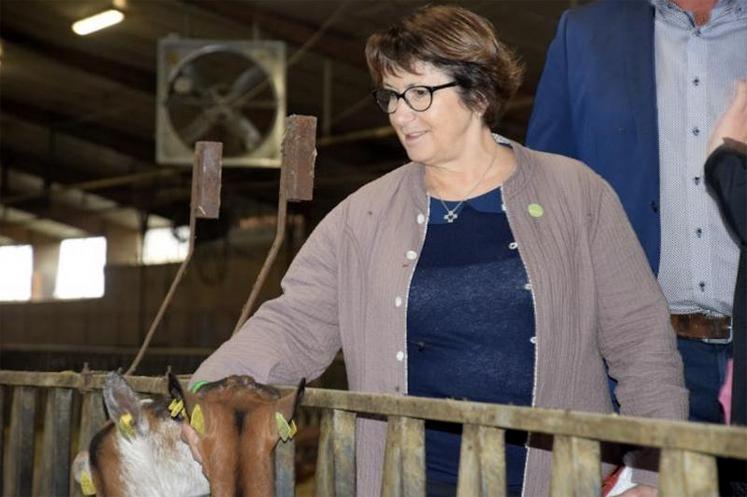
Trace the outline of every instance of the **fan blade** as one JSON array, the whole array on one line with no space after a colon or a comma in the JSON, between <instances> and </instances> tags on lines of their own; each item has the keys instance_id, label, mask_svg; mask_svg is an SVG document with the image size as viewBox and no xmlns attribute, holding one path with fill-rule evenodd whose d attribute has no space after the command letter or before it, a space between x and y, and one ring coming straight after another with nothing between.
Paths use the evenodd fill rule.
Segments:
<instances>
[{"instance_id":1,"label":"fan blade","mask_svg":"<svg viewBox=\"0 0 747 497\"><path fill-rule=\"evenodd\" d=\"M165 105L170 108L185 108L208 109L214 102L214 98L210 98L206 95L196 95L192 94L186 95L180 95L173 93L167 97Z\"/></svg>"},{"instance_id":2,"label":"fan blade","mask_svg":"<svg viewBox=\"0 0 747 497\"><path fill-rule=\"evenodd\" d=\"M226 97L226 101L232 104L238 99L240 99L260 85L265 86L267 80L265 73L260 67L255 65L242 72L233 83Z\"/></svg>"},{"instance_id":3,"label":"fan blade","mask_svg":"<svg viewBox=\"0 0 747 497\"><path fill-rule=\"evenodd\" d=\"M278 107L278 102L275 100L253 100L243 105L243 109L268 109L273 110Z\"/></svg>"},{"instance_id":4,"label":"fan blade","mask_svg":"<svg viewBox=\"0 0 747 497\"><path fill-rule=\"evenodd\" d=\"M244 145L246 151L250 151L257 147L262 139L261 134L254 124L246 117L233 109L225 110L226 122L228 131L239 138Z\"/></svg>"},{"instance_id":5,"label":"fan blade","mask_svg":"<svg viewBox=\"0 0 747 497\"><path fill-rule=\"evenodd\" d=\"M214 125L219 116L219 112L214 108L205 111L201 113L196 117L185 127L179 133L182 138L190 145L202 138L204 138L207 133Z\"/></svg>"}]
</instances>

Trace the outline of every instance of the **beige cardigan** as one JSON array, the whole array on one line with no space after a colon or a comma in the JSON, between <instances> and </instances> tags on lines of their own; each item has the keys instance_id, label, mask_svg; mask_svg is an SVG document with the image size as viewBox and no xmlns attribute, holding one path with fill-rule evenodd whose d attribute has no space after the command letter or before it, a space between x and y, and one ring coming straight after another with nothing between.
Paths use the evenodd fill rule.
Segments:
<instances>
[{"instance_id":1,"label":"beige cardigan","mask_svg":"<svg viewBox=\"0 0 747 497\"><path fill-rule=\"evenodd\" d=\"M607 413L612 411L603 359L607 360L610 375L618 380L617 395L623 414L686 420L687 396L666 303L615 194L601 178L576 160L530 150L513 142L518 168L502 187L507 216L533 289L537 335L533 400L535 406ZM193 381L218 379L231 374L250 374L260 382L293 384L303 377L311 379L320 376L342 346L350 388L355 391L401 394L407 393L406 316L409 285L424 239L428 213L428 198L424 183L424 166L412 162L368 184L339 204L316 228L291 265L283 281L283 296L265 303L241 330L206 360L194 374ZM357 455L358 497L379 496L386 428L382 421L358 420ZM546 450L529 447L524 497L548 496L551 454ZM636 470L633 481L655 483L655 474ZM545 446L542 440L532 439L530 446Z\"/></svg>"}]
</instances>

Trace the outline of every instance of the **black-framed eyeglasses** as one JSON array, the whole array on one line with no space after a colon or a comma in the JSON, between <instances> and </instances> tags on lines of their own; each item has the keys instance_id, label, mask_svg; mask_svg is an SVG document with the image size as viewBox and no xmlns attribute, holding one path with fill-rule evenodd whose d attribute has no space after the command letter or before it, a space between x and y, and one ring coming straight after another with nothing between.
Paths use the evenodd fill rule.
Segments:
<instances>
[{"instance_id":1,"label":"black-framed eyeglasses","mask_svg":"<svg viewBox=\"0 0 747 497\"><path fill-rule=\"evenodd\" d=\"M380 88L372 91L372 94L378 106L387 114L391 114L396 111L399 99L403 99L412 110L419 112L425 111L431 106L433 99L433 93L442 89L458 86L456 80L448 83L435 86L427 86L423 85L413 86L400 93L390 89Z\"/></svg>"}]
</instances>

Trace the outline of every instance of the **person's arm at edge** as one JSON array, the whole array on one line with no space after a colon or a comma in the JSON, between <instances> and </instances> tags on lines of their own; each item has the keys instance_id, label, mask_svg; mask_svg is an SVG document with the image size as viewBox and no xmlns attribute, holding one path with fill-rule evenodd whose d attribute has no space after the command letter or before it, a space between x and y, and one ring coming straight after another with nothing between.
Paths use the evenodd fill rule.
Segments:
<instances>
[{"instance_id":1,"label":"person's arm at edge","mask_svg":"<svg viewBox=\"0 0 747 497\"><path fill-rule=\"evenodd\" d=\"M743 245L747 243L747 144L728 139L708 157L705 167L706 184L712 189L724 217L740 239Z\"/></svg>"},{"instance_id":2,"label":"person's arm at edge","mask_svg":"<svg viewBox=\"0 0 747 497\"><path fill-rule=\"evenodd\" d=\"M704 167L707 186L714 192L722 213L732 229L737 233L743 244L747 241L747 80L736 80L734 97L726 110L719 119L709 140L709 156Z\"/></svg>"}]
</instances>

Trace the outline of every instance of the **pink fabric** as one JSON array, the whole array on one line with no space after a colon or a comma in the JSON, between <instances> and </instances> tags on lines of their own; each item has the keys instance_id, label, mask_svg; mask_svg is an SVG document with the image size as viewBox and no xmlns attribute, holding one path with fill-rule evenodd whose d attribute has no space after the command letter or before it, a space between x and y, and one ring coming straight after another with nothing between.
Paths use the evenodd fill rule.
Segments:
<instances>
[{"instance_id":1,"label":"pink fabric","mask_svg":"<svg viewBox=\"0 0 747 497\"><path fill-rule=\"evenodd\" d=\"M726 376L725 381L721 388L719 399L724 411L725 421L726 424L730 424L732 390L733 368L733 361L731 358L728 362L726 369Z\"/></svg>"}]
</instances>

